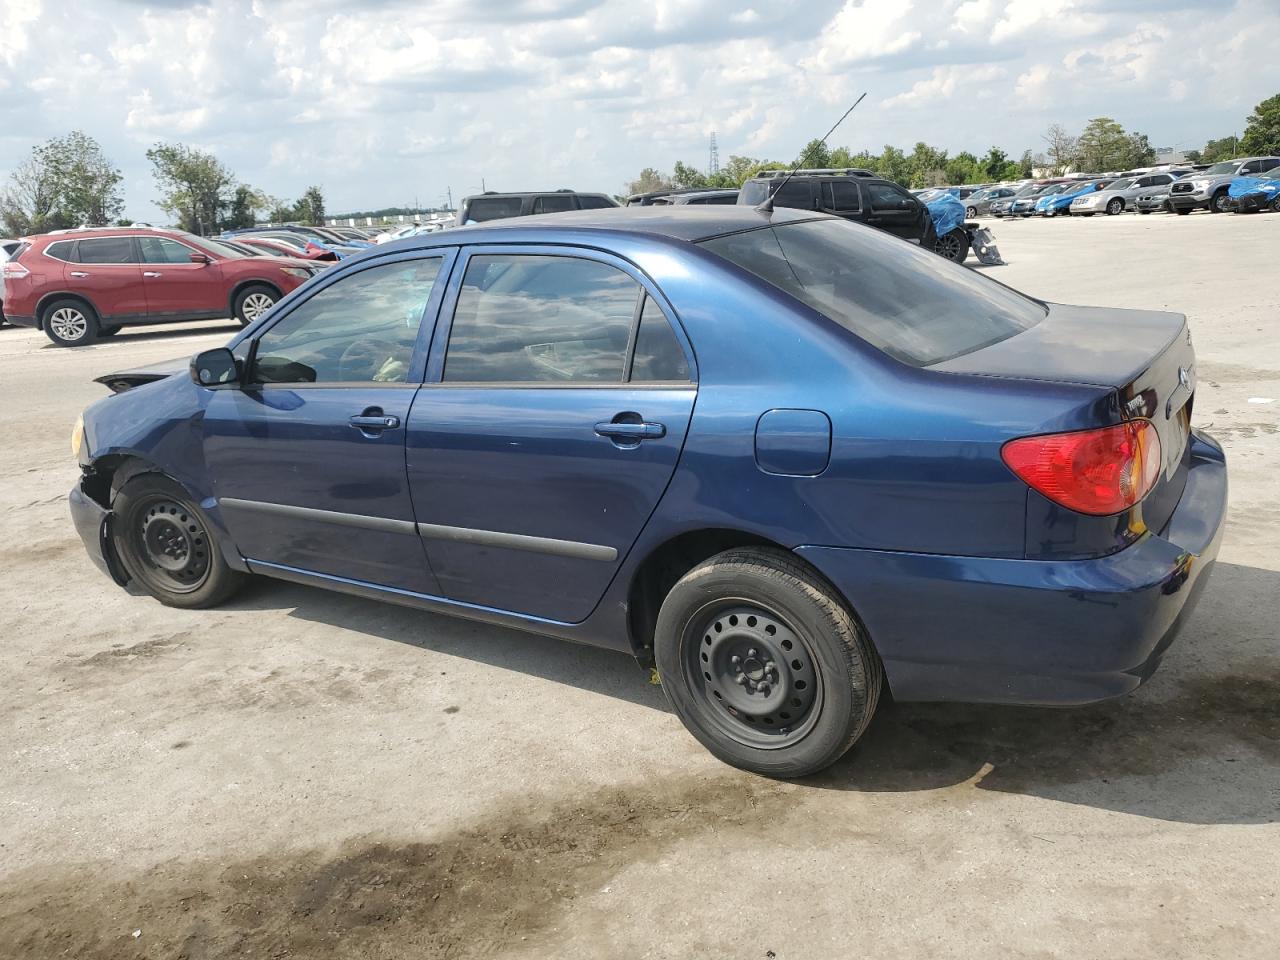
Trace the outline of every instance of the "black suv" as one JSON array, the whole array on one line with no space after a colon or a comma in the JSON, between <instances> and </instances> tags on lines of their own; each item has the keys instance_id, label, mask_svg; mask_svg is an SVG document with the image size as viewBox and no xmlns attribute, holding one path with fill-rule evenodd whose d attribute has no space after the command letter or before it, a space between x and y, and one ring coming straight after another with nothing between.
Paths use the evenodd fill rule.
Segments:
<instances>
[{"instance_id":1,"label":"black suv","mask_svg":"<svg viewBox=\"0 0 1280 960\"><path fill-rule=\"evenodd\" d=\"M597 209L619 206L610 196L602 193L581 193L566 188L554 191L503 193L488 191L483 194L466 197L460 203L456 217L456 225L460 226L492 220L582 209Z\"/></svg>"},{"instance_id":2,"label":"black suv","mask_svg":"<svg viewBox=\"0 0 1280 960\"><path fill-rule=\"evenodd\" d=\"M934 250L936 238L932 219L924 203L913 196L904 188L868 170L856 169L799 169L787 180L787 170L763 171L744 183L737 201L739 205L758 205L772 194L776 206L826 212L873 226Z\"/></svg>"}]
</instances>

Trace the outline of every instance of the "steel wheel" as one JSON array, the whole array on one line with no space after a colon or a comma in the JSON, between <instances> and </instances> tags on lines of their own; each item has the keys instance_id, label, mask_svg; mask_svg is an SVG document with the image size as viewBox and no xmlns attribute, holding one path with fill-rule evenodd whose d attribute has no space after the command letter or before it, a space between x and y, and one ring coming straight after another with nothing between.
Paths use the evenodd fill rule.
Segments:
<instances>
[{"instance_id":1,"label":"steel wheel","mask_svg":"<svg viewBox=\"0 0 1280 960\"><path fill-rule=\"evenodd\" d=\"M959 239L954 230L945 235L938 238L935 244L935 252L945 258L954 262L958 261L961 248L961 244Z\"/></svg>"},{"instance_id":2,"label":"steel wheel","mask_svg":"<svg viewBox=\"0 0 1280 960\"><path fill-rule=\"evenodd\" d=\"M49 329L60 339L69 343L76 342L86 337L90 328L90 321L84 312L74 307L64 305L51 313L47 321Z\"/></svg>"},{"instance_id":3,"label":"steel wheel","mask_svg":"<svg viewBox=\"0 0 1280 960\"><path fill-rule=\"evenodd\" d=\"M242 300L242 313L247 324L255 321L263 314L274 305L275 301L269 294L262 292L252 292Z\"/></svg>"},{"instance_id":4,"label":"steel wheel","mask_svg":"<svg viewBox=\"0 0 1280 960\"><path fill-rule=\"evenodd\" d=\"M146 500L136 508L134 528L131 532L130 545L141 567L140 576L152 585L171 592L186 593L199 589L208 577L210 568L210 540L199 518L185 506L167 497L156 496Z\"/></svg>"},{"instance_id":5,"label":"steel wheel","mask_svg":"<svg viewBox=\"0 0 1280 960\"><path fill-rule=\"evenodd\" d=\"M708 718L727 736L748 747L771 749L789 746L808 734L821 710L821 686L818 662L804 636L782 616L760 604L744 600L726 600L712 604L691 620L684 641L684 682L691 692L703 700Z\"/></svg>"}]
</instances>

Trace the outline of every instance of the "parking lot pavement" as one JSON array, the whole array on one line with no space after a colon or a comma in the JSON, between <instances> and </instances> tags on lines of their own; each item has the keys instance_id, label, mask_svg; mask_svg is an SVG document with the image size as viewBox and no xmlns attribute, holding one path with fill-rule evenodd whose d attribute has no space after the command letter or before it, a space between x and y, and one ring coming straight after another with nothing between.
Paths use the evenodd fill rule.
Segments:
<instances>
[{"instance_id":1,"label":"parking lot pavement","mask_svg":"<svg viewBox=\"0 0 1280 960\"><path fill-rule=\"evenodd\" d=\"M0 329L0 570L0 744L0 939L7 957L134 957L886 957L1273 957L1280 938L1280 502L1280 286L1275 283L1280 218L1193 215L994 222L1006 265L989 274L1039 297L1092 304L1175 309L1191 316L1200 366L1194 421L1224 441L1232 471L1232 506L1219 566L1195 616L1153 680L1135 695L1112 704L1058 711L942 705L887 705L862 743L831 771L805 783L777 784L721 767L688 735L628 657L265 580L226 609L179 612L115 589L86 560L63 501L77 474L67 439L78 410L105 392L89 380L112 369L191 353L226 338L227 326L131 332L86 349L55 350L35 331Z\"/></svg>"}]
</instances>

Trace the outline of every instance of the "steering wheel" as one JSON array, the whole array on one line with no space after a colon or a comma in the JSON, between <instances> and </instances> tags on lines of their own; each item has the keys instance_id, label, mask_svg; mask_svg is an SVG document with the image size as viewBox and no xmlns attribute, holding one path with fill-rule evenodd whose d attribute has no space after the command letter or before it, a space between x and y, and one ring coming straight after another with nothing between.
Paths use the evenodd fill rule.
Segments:
<instances>
[{"instance_id":1,"label":"steering wheel","mask_svg":"<svg viewBox=\"0 0 1280 960\"><path fill-rule=\"evenodd\" d=\"M402 345L380 339L364 339L355 341L344 350L338 361L338 373L340 382L374 381L379 373L391 362L399 360L404 355L404 363L407 368L407 351Z\"/></svg>"}]
</instances>

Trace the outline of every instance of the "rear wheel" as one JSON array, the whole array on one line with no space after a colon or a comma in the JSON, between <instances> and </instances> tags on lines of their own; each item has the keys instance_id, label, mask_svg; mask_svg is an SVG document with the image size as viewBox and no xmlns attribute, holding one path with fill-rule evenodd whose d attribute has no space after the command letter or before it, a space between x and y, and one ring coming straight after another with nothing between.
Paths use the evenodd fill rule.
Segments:
<instances>
[{"instance_id":1,"label":"rear wheel","mask_svg":"<svg viewBox=\"0 0 1280 960\"><path fill-rule=\"evenodd\" d=\"M956 263L963 263L969 254L970 242L967 232L961 227L957 227L942 236L937 238L934 249L937 254Z\"/></svg>"},{"instance_id":2,"label":"rear wheel","mask_svg":"<svg viewBox=\"0 0 1280 960\"><path fill-rule=\"evenodd\" d=\"M99 323L95 311L82 301L70 299L55 300L45 308L42 314L42 326L47 336L55 345L66 347L92 344L99 336Z\"/></svg>"},{"instance_id":3,"label":"rear wheel","mask_svg":"<svg viewBox=\"0 0 1280 960\"><path fill-rule=\"evenodd\" d=\"M971 206L966 207L966 216L971 219L975 219L978 215L977 207Z\"/></svg>"},{"instance_id":4,"label":"rear wheel","mask_svg":"<svg viewBox=\"0 0 1280 960\"><path fill-rule=\"evenodd\" d=\"M229 598L242 584L244 576L228 566L211 536L209 525L188 494L179 484L159 474L143 474L128 481L118 492L113 502L115 548L125 567L135 582L163 604L185 608L202 608L214 606Z\"/></svg>"},{"instance_id":5,"label":"rear wheel","mask_svg":"<svg viewBox=\"0 0 1280 960\"><path fill-rule=\"evenodd\" d=\"M255 321L274 305L280 298L279 293L263 284L256 284L247 287L237 294L233 306L233 312L235 317L242 326L246 326Z\"/></svg>"},{"instance_id":6,"label":"rear wheel","mask_svg":"<svg viewBox=\"0 0 1280 960\"><path fill-rule=\"evenodd\" d=\"M882 683L882 666L865 633L830 585L783 550L751 548L727 551L700 564L679 580L663 602L656 626L654 648L664 691L682 722L703 745L725 763L768 776L796 777L820 771L842 756L864 732L875 711Z\"/></svg>"},{"instance_id":7,"label":"rear wheel","mask_svg":"<svg viewBox=\"0 0 1280 960\"><path fill-rule=\"evenodd\" d=\"M1120 198L1116 197L1109 201L1106 207L1106 211L1108 215L1117 215L1123 212L1124 208L1124 201Z\"/></svg>"}]
</instances>

